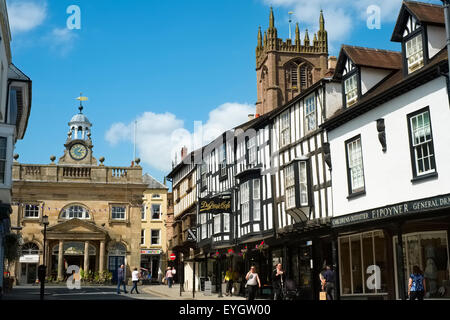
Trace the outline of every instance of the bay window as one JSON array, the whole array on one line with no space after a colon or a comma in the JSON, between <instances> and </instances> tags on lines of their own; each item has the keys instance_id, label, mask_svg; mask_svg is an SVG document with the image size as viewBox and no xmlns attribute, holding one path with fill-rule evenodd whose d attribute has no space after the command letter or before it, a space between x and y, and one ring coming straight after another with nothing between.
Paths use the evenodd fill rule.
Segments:
<instances>
[{"instance_id":1,"label":"bay window","mask_svg":"<svg viewBox=\"0 0 450 320\"><path fill-rule=\"evenodd\" d=\"M230 214L226 213L224 213L223 216L223 221L224 227L223 229L224 233L229 233L231 229L230 222Z\"/></svg>"},{"instance_id":2,"label":"bay window","mask_svg":"<svg viewBox=\"0 0 450 320\"><path fill-rule=\"evenodd\" d=\"M261 212L260 189L260 181L259 179L255 179L254 181L253 179L253 221L259 221L261 217Z\"/></svg>"},{"instance_id":3,"label":"bay window","mask_svg":"<svg viewBox=\"0 0 450 320\"><path fill-rule=\"evenodd\" d=\"M285 204L287 210L304 207L309 207L308 177L309 173L307 160L296 160L284 168L285 186Z\"/></svg>"}]
</instances>

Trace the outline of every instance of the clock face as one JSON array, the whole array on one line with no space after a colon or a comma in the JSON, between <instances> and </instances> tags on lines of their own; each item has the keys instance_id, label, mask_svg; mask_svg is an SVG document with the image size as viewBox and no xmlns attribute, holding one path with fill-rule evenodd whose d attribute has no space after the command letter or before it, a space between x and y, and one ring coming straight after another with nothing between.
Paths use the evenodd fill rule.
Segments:
<instances>
[{"instance_id":1,"label":"clock face","mask_svg":"<svg viewBox=\"0 0 450 320\"><path fill-rule=\"evenodd\" d=\"M80 160L84 159L87 155L87 151L86 147L82 144L77 143L79 144L74 144L70 149L70 153L71 157L75 160Z\"/></svg>"}]
</instances>

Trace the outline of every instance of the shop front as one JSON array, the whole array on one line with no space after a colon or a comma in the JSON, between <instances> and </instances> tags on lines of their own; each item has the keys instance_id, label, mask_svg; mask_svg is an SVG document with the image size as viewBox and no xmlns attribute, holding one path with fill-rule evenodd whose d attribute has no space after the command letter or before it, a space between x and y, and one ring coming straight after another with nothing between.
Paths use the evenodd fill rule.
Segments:
<instances>
[{"instance_id":1,"label":"shop front","mask_svg":"<svg viewBox=\"0 0 450 320\"><path fill-rule=\"evenodd\" d=\"M424 276L426 284L426 299L450 299L449 233L450 227L450 195L436 197L407 202L357 213L332 219L333 228L338 235L338 286L341 299L380 299L384 300L407 299L409 278L415 266L419 268Z\"/></svg>"},{"instance_id":2,"label":"shop front","mask_svg":"<svg viewBox=\"0 0 450 320\"><path fill-rule=\"evenodd\" d=\"M163 253L161 249L141 249L141 268L145 269L143 273L144 279L153 282L159 282L164 269L162 265L162 253Z\"/></svg>"}]
</instances>

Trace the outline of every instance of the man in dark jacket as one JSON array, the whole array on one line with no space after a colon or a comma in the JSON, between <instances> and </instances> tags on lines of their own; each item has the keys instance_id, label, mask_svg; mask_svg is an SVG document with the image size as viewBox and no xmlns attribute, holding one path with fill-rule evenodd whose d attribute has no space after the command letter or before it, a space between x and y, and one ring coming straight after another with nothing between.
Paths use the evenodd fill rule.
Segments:
<instances>
[{"instance_id":1,"label":"man in dark jacket","mask_svg":"<svg viewBox=\"0 0 450 320\"><path fill-rule=\"evenodd\" d=\"M325 272L321 275L323 275L323 287L327 294L327 300L334 300L334 294L335 282L336 278L335 273L332 269L331 266L327 265Z\"/></svg>"},{"instance_id":2,"label":"man in dark jacket","mask_svg":"<svg viewBox=\"0 0 450 320\"><path fill-rule=\"evenodd\" d=\"M117 273L118 278L117 293L117 294L121 294L120 289L121 284L123 284L123 290L125 294L128 293L126 289L125 276L125 271L123 263L118 270L118 275Z\"/></svg>"},{"instance_id":3,"label":"man in dark jacket","mask_svg":"<svg viewBox=\"0 0 450 320\"><path fill-rule=\"evenodd\" d=\"M284 284L285 280L285 276L281 263L280 263L276 265L276 269L273 271L272 276L272 282L274 293L274 300L281 300L282 298L282 291Z\"/></svg>"}]
</instances>

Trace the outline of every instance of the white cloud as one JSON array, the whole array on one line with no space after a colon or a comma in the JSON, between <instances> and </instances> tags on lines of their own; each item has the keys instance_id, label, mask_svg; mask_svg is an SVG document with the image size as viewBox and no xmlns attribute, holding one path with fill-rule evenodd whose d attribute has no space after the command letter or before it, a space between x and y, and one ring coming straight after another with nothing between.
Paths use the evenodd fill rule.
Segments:
<instances>
[{"instance_id":1,"label":"white cloud","mask_svg":"<svg viewBox=\"0 0 450 320\"><path fill-rule=\"evenodd\" d=\"M14 33L24 32L29 31L37 27L43 23L46 18L47 14L47 3L44 1L31 1L13 0L8 2L8 13L11 30Z\"/></svg>"},{"instance_id":2,"label":"white cloud","mask_svg":"<svg viewBox=\"0 0 450 320\"><path fill-rule=\"evenodd\" d=\"M46 40L52 49L62 55L66 55L75 46L75 42L78 37L77 33L73 30L70 30L66 28L55 28L46 36Z\"/></svg>"},{"instance_id":3,"label":"white cloud","mask_svg":"<svg viewBox=\"0 0 450 320\"><path fill-rule=\"evenodd\" d=\"M225 131L245 122L248 120L248 114L255 113L255 107L247 104L231 103L225 103L210 112L208 120L201 126L201 130L197 131L199 124L195 124L195 134L186 129L184 121L177 118L173 113L166 113L158 114L151 112L146 112L137 118L138 123L136 133L136 144L138 155L143 162L158 170L166 172L170 171L172 162L177 154L178 161L180 161L180 151L183 146L187 146L189 152L212 141ZM115 146L121 142L126 142L133 143L134 139L134 121L128 124L120 123L116 123L112 125L105 135L105 139L111 146Z\"/></svg>"},{"instance_id":4,"label":"white cloud","mask_svg":"<svg viewBox=\"0 0 450 320\"><path fill-rule=\"evenodd\" d=\"M332 47L339 47L342 43L351 38L352 33L357 27L365 26L368 18L367 12L367 8L372 5L380 6L381 12L381 28L386 23L391 23L396 21L401 6L402 0L336 0L260 0L267 5L271 5L278 9L275 13L276 19L280 20L283 16L287 16L287 12L291 10L295 13L293 18L303 26L309 28L310 40L318 29L320 9L323 9L331 48ZM441 0L424 0L427 2L441 4ZM304 30L301 30L302 36L302 41L304 36ZM285 12L279 9L285 10Z\"/></svg>"}]
</instances>

